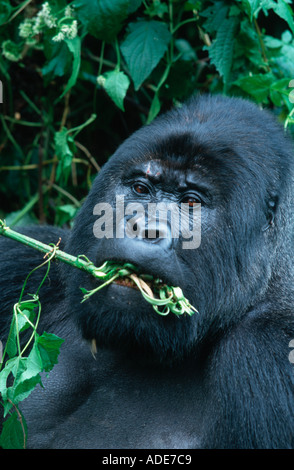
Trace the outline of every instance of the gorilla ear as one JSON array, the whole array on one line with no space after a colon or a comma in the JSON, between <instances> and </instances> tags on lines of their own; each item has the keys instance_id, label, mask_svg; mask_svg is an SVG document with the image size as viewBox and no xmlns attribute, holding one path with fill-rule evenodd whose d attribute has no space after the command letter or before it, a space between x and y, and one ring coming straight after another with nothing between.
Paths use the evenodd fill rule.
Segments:
<instances>
[{"instance_id":1,"label":"gorilla ear","mask_svg":"<svg viewBox=\"0 0 294 470\"><path fill-rule=\"evenodd\" d=\"M265 231L272 227L273 228L275 215L278 204L278 195L276 194L271 194L271 195L267 203L267 223L262 229L262 231Z\"/></svg>"}]
</instances>

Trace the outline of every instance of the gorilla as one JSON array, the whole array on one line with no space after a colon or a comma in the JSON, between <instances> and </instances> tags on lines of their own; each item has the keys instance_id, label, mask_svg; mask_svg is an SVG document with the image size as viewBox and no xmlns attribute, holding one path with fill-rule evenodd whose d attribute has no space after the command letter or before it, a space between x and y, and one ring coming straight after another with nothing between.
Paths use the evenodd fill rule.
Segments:
<instances>
[{"instance_id":1,"label":"gorilla","mask_svg":"<svg viewBox=\"0 0 294 470\"><path fill-rule=\"evenodd\" d=\"M272 114L241 98L204 95L191 98L188 102L162 115L130 136L118 149L98 174L91 190L70 231L49 227L28 227L25 233L46 243L61 241L60 248L73 255L85 255L99 267L107 260L134 264L140 272L159 278L170 286L179 286L198 312L193 315L159 315L134 287L122 281L108 285L83 302L80 286L90 290L100 284L92 276L56 261L41 291L42 312L39 329L59 335L65 340L56 366L44 381L45 388L38 387L21 405L28 427L28 448L170 449L217 448L291 448L294 444L294 366L289 360L289 343L294 338L293 181L294 159L292 143ZM133 225L140 235L117 237L118 226L130 221L130 215L117 216L117 195L124 198L124 204L139 203L145 209L151 203L173 204L181 213L188 207L184 217L193 224L193 206L201 205L201 241L195 249L183 249L183 232L177 237L172 234L170 216L165 225L158 221L153 236L149 236L147 219L138 218ZM4 344L16 295L29 271L41 262L43 254L0 236L1 264L1 339ZM114 236L96 236L94 228L98 221L97 204L107 203L113 210ZM38 270L28 287L31 292L39 280ZM93 339L97 349L94 358L90 348Z\"/></svg>"}]
</instances>

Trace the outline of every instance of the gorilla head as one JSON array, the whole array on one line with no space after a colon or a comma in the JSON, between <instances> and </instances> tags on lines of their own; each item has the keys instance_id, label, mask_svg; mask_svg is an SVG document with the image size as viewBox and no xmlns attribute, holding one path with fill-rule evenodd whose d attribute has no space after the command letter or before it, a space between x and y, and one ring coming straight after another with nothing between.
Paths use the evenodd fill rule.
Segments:
<instances>
[{"instance_id":1,"label":"gorilla head","mask_svg":"<svg viewBox=\"0 0 294 470\"><path fill-rule=\"evenodd\" d=\"M280 280L283 276L284 303L292 290L289 283L293 276L292 262L289 257L293 223L291 199L293 167L292 147L273 117L247 101L217 96L203 96L192 100L178 109L174 109L138 131L123 143L100 172L76 221L65 250L75 255L84 254L99 267L106 260L129 262L137 266L139 271L160 278L169 285L181 287L184 294L199 312L191 316L159 316L142 297L139 291L124 285L112 284L104 288L82 304L80 286L91 289L97 286L97 281L84 274L70 271L67 275L67 295L70 306L86 339L96 339L98 345L122 348L163 360L178 360L195 350L205 341L225 331L262 304L277 302ZM151 203L173 204L183 214L182 202L191 207L201 203L201 244L195 249L185 249L183 244L185 240L181 230L178 237L173 236L169 219L165 226L158 225L153 238L141 235L133 238L116 236L121 220L117 216L117 196L123 197L124 204L139 203L145 208ZM113 237L96 238L93 231L97 216L94 208L101 203L110 204L113 209ZM182 217L191 218L191 210Z\"/></svg>"}]
</instances>

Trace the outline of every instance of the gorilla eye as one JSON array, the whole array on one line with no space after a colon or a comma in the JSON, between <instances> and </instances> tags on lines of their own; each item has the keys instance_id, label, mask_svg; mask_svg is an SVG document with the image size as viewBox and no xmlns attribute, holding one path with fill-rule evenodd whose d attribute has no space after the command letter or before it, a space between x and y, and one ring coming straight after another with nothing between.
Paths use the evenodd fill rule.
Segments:
<instances>
[{"instance_id":1,"label":"gorilla eye","mask_svg":"<svg viewBox=\"0 0 294 470\"><path fill-rule=\"evenodd\" d=\"M188 196L184 198L183 198L182 202L188 204L189 207L192 207L196 205L197 204L201 203L201 201L199 197L193 196Z\"/></svg>"},{"instance_id":2,"label":"gorilla eye","mask_svg":"<svg viewBox=\"0 0 294 470\"><path fill-rule=\"evenodd\" d=\"M140 183L138 183L133 185L133 189L136 193L141 194L148 194L149 192L149 191L148 187Z\"/></svg>"}]
</instances>

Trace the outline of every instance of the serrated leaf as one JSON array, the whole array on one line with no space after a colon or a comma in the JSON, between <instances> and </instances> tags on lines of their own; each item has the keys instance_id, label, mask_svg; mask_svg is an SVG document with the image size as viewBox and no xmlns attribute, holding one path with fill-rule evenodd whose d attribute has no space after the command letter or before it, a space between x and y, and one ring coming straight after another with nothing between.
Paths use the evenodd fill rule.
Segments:
<instances>
[{"instance_id":1,"label":"serrated leaf","mask_svg":"<svg viewBox=\"0 0 294 470\"><path fill-rule=\"evenodd\" d=\"M237 17L232 17L224 20L219 28L215 39L212 44L208 49L210 58L212 62L223 78L225 84L228 81L232 65L234 49L235 40L235 34L237 26L239 21Z\"/></svg>"},{"instance_id":2,"label":"serrated leaf","mask_svg":"<svg viewBox=\"0 0 294 470\"><path fill-rule=\"evenodd\" d=\"M73 4L80 20L90 34L99 39L111 42L115 39L123 24L123 21L127 18L129 9L136 8L138 2L134 2L130 0L76 0Z\"/></svg>"},{"instance_id":3,"label":"serrated leaf","mask_svg":"<svg viewBox=\"0 0 294 470\"><path fill-rule=\"evenodd\" d=\"M203 27L204 31L209 33L213 33L219 29L226 18L229 8L229 6L223 1L217 1L211 6L210 6L200 13L200 16L208 19L203 23Z\"/></svg>"},{"instance_id":4,"label":"serrated leaf","mask_svg":"<svg viewBox=\"0 0 294 470\"><path fill-rule=\"evenodd\" d=\"M122 52L127 64L136 89L137 90L157 65L166 51L171 38L167 25L158 21L137 21L139 22L129 24L129 33L128 35L121 45Z\"/></svg>"},{"instance_id":5,"label":"serrated leaf","mask_svg":"<svg viewBox=\"0 0 294 470\"><path fill-rule=\"evenodd\" d=\"M105 81L103 86L105 90L110 97L119 108L124 111L124 107L123 102L130 84L130 81L128 77L124 72L118 71L113 71L105 73L104 78L105 76Z\"/></svg>"},{"instance_id":6,"label":"serrated leaf","mask_svg":"<svg viewBox=\"0 0 294 470\"><path fill-rule=\"evenodd\" d=\"M44 371L48 372L52 369L54 365L58 363L58 356L60 352L60 348L64 341L64 340L55 335L50 333L45 332L36 339L37 346L41 357Z\"/></svg>"},{"instance_id":7,"label":"serrated leaf","mask_svg":"<svg viewBox=\"0 0 294 470\"><path fill-rule=\"evenodd\" d=\"M16 412L14 412L4 423L2 432L0 438L0 446L4 449L23 449L25 444L24 439L23 429ZM27 434L27 428L25 420L22 415L22 420L24 428L25 434Z\"/></svg>"},{"instance_id":8,"label":"serrated leaf","mask_svg":"<svg viewBox=\"0 0 294 470\"><path fill-rule=\"evenodd\" d=\"M39 373L43 371L43 364L37 344L35 342L29 355L27 358L26 366L26 370L21 374L20 380L24 381L32 378L39 374Z\"/></svg>"}]
</instances>

